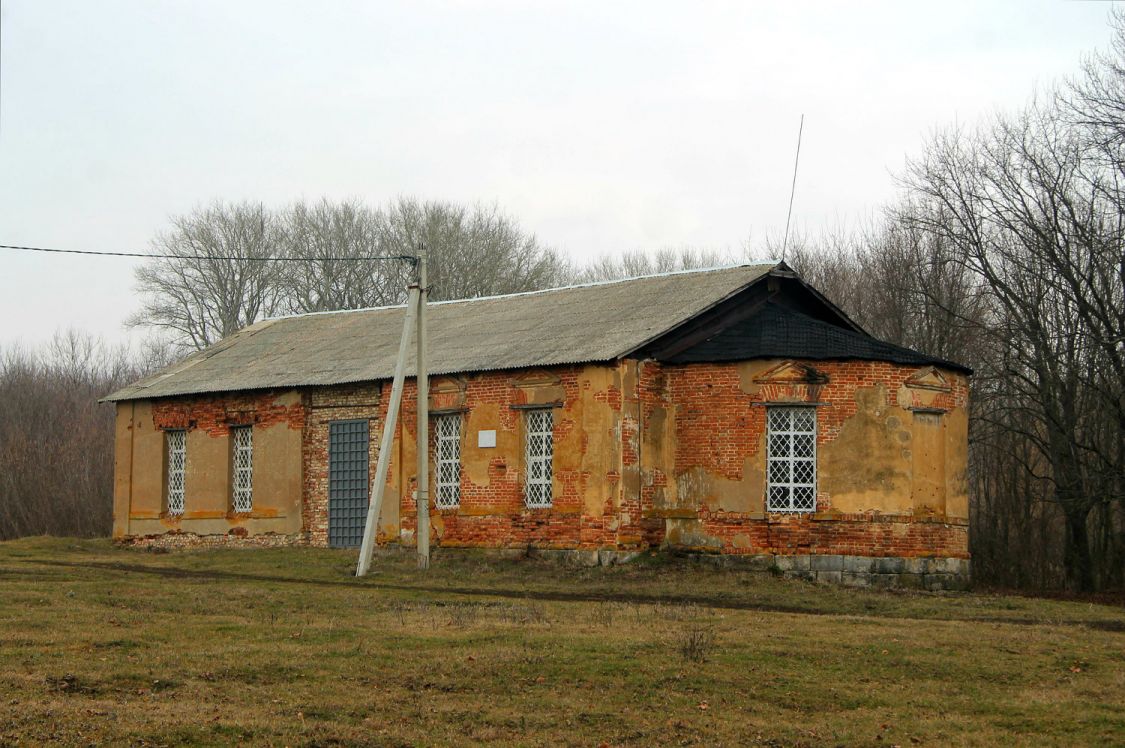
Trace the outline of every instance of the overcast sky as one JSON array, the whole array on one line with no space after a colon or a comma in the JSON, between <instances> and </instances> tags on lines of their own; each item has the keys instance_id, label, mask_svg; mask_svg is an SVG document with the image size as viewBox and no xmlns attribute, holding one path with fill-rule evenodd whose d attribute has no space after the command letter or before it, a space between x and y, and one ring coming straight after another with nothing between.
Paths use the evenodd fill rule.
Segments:
<instances>
[{"instance_id":1,"label":"overcast sky","mask_svg":"<svg viewBox=\"0 0 1125 748\"><path fill-rule=\"evenodd\" d=\"M0 0L0 244L141 252L169 217L216 198L283 204L298 198L353 197L380 204L397 195L497 203L545 241L580 260L618 251L687 245L736 250L784 228L799 116L806 115L793 225L807 232L861 220L895 194L894 175L934 128L1018 106L1039 86L1076 72L1083 53L1108 45L1108 2L844 3L250 2ZM116 341L128 338L122 322L136 307L131 260L0 252L0 347L17 339L34 345L67 325L89 330Z\"/></svg>"}]
</instances>

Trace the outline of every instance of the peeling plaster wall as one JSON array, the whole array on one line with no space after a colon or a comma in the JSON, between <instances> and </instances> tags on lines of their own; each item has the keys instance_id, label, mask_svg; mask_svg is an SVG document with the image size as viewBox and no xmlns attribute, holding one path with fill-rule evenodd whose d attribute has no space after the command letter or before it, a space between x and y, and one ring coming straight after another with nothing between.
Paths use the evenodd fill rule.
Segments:
<instances>
[{"instance_id":1,"label":"peeling plaster wall","mask_svg":"<svg viewBox=\"0 0 1125 748\"><path fill-rule=\"evenodd\" d=\"M302 397L296 390L285 390L117 403L115 474L114 537L145 536L177 531L202 535L230 534L244 536L270 533L290 535L302 529L302 436L305 412ZM248 425L253 427L253 510L248 513L234 513L231 500L231 426ZM171 516L166 511L165 482L165 429L186 429L185 509L183 515Z\"/></svg>"},{"instance_id":2,"label":"peeling plaster wall","mask_svg":"<svg viewBox=\"0 0 1125 748\"><path fill-rule=\"evenodd\" d=\"M636 550L660 545L749 556L838 554L867 557L967 557L967 379L951 371L863 361L812 362L769 360L724 364L662 365L653 361L624 360L614 363L436 377L431 379L431 411L461 414L461 504L453 510L430 509L432 542L451 547ZM362 418L369 420L371 474L375 468L391 383L383 382L284 391L119 403L116 438L115 537L140 536L176 531L204 536L277 534L317 545L327 545L328 424L334 420ZM818 486L816 514L766 513L765 403L818 403ZM416 543L415 466L416 394L408 380L394 439L378 541ZM529 510L524 503L524 405L551 407L554 418L553 507ZM230 425L253 422L255 451L254 512L241 516L230 513ZM188 428L187 512L179 519L164 513L164 444L162 428ZM496 447L477 446L480 431L496 431ZM431 428L431 498L434 490L434 432Z\"/></svg>"},{"instance_id":3,"label":"peeling plaster wall","mask_svg":"<svg viewBox=\"0 0 1125 748\"><path fill-rule=\"evenodd\" d=\"M435 543L447 546L566 549L612 547L615 543L616 516L621 493L621 458L620 413L622 405L621 378L618 366L589 365L506 372L490 372L432 379L430 408L437 412L462 412L461 458L462 472L460 507L443 511L431 506L431 538ZM528 510L524 501L524 406L549 406L554 414L552 508ZM401 507L401 542L416 543L417 509L414 494L416 483L416 390L413 382L407 382L395 449L401 457L391 470L397 491L388 495L397 498ZM434 429L430 431L431 502L435 491ZM480 431L496 431L496 447L478 447Z\"/></svg>"},{"instance_id":4,"label":"peeling plaster wall","mask_svg":"<svg viewBox=\"0 0 1125 748\"><path fill-rule=\"evenodd\" d=\"M815 362L765 360L726 364L647 365L646 429L642 454L653 456L641 473L643 513L665 519L666 545L731 553L845 553L868 555L967 557L967 378L951 371L867 361ZM766 513L765 403L817 403L817 511L811 515ZM659 468L670 464L671 476Z\"/></svg>"}]
</instances>

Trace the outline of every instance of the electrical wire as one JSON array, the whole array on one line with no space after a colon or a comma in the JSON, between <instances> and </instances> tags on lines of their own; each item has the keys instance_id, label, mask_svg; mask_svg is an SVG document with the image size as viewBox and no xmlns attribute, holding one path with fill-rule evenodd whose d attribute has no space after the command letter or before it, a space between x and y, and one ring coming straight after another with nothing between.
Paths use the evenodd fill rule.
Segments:
<instances>
[{"instance_id":1,"label":"electrical wire","mask_svg":"<svg viewBox=\"0 0 1125 748\"><path fill-rule=\"evenodd\" d=\"M119 252L64 249L0 244L0 249L5 249L34 252L73 254L91 256L143 258L187 261L188 260L249 261L258 262L335 261L385 261L394 260L416 263L417 258L409 255L368 256L346 257L323 257L265 256L267 257L202 255L180 256L151 253Z\"/></svg>"}]
</instances>

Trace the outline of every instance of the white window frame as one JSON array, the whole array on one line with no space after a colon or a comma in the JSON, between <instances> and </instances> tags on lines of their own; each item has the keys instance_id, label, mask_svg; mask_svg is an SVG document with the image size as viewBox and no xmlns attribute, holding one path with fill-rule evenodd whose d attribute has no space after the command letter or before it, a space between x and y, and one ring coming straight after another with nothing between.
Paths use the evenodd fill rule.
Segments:
<instances>
[{"instance_id":1,"label":"white window frame","mask_svg":"<svg viewBox=\"0 0 1125 748\"><path fill-rule=\"evenodd\" d=\"M253 430L251 425L232 426L230 430L232 449L232 510L237 513L247 513L252 511L253 507Z\"/></svg>"},{"instance_id":2,"label":"white window frame","mask_svg":"<svg viewBox=\"0 0 1125 748\"><path fill-rule=\"evenodd\" d=\"M813 406L770 405L766 409L767 477L766 510L770 512L811 513L816 511L817 471L817 409ZM806 428L802 422L811 422L811 428Z\"/></svg>"},{"instance_id":3,"label":"white window frame","mask_svg":"<svg viewBox=\"0 0 1125 748\"><path fill-rule=\"evenodd\" d=\"M186 429L170 429L164 431L166 444L167 460L165 494L166 507L168 516L179 516L184 513L186 486Z\"/></svg>"},{"instance_id":4,"label":"white window frame","mask_svg":"<svg viewBox=\"0 0 1125 748\"><path fill-rule=\"evenodd\" d=\"M553 408L532 408L524 411L525 453L525 505L530 509L549 508L553 505L552 487L553 473Z\"/></svg>"},{"instance_id":5,"label":"white window frame","mask_svg":"<svg viewBox=\"0 0 1125 748\"><path fill-rule=\"evenodd\" d=\"M462 417L461 413L453 413L434 416L435 452L435 498L435 506L439 509L454 509L459 507L461 495L461 451Z\"/></svg>"}]
</instances>

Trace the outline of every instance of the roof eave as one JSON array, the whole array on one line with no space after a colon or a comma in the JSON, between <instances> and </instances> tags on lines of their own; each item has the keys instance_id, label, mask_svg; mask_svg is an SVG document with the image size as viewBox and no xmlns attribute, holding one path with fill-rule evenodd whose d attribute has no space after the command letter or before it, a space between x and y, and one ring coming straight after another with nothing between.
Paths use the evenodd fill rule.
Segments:
<instances>
[{"instance_id":1,"label":"roof eave","mask_svg":"<svg viewBox=\"0 0 1125 748\"><path fill-rule=\"evenodd\" d=\"M645 348L657 340L683 325L715 308L738 295L774 274L777 268L785 263L779 262L769 271L758 276L747 282L693 314L652 335L639 344L630 347L615 356L617 360L625 358Z\"/></svg>"}]
</instances>

